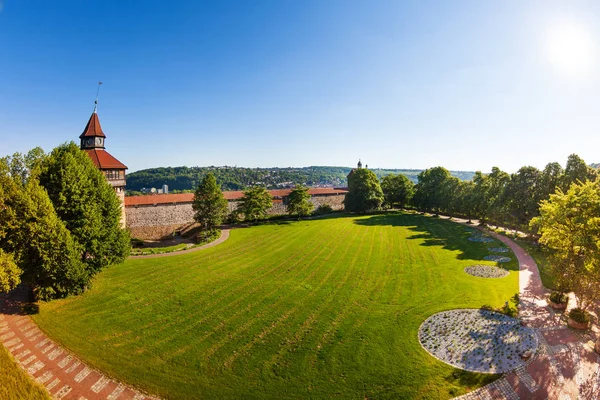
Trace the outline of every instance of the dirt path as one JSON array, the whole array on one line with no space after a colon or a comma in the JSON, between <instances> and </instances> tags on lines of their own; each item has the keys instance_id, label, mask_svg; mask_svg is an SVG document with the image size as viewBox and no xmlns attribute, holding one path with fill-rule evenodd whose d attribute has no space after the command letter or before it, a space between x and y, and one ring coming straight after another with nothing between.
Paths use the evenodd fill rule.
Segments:
<instances>
[{"instance_id":1,"label":"dirt path","mask_svg":"<svg viewBox=\"0 0 600 400\"><path fill-rule=\"evenodd\" d=\"M149 258L153 258L168 257L197 251L216 246L222 243L228 239L230 234L230 229L222 229L220 237L214 241L207 244L189 249L168 253L133 256L128 257L131 259Z\"/></svg>"},{"instance_id":2,"label":"dirt path","mask_svg":"<svg viewBox=\"0 0 600 400\"><path fill-rule=\"evenodd\" d=\"M600 399L600 358L593 350L595 340L600 336L596 327L592 330L581 332L567 328L565 314L556 312L548 305L546 299L548 290L543 286L536 263L530 255L512 240L500 234L488 232L511 248L519 262L519 293L520 297L519 316L525 324L535 329L539 342L537 353L527 365L507 374L493 383L461 397L460 400L488 399L527 400L547 399L568 400L584 399L593 400Z\"/></svg>"}]
</instances>

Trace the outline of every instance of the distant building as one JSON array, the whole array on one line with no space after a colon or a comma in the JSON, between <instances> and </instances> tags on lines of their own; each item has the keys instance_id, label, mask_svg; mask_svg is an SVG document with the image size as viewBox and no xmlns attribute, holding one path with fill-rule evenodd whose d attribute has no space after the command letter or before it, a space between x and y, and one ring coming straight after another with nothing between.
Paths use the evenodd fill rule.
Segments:
<instances>
[{"instance_id":1,"label":"distant building","mask_svg":"<svg viewBox=\"0 0 600 400\"><path fill-rule=\"evenodd\" d=\"M121 203L122 209L122 213L121 222L124 227L126 224L126 218L124 201L126 181L125 176L125 172L128 168L106 151L104 146L106 137L102 130L96 110L94 110L83 132L79 137L81 140L80 147L91 159L97 168L102 171L108 182L114 189Z\"/></svg>"},{"instance_id":2,"label":"distant building","mask_svg":"<svg viewBox=\"0 0 600 400\"><path fill-rule=\"evenodd\" d=\"M169 193L168 189L168 185L164 184L163 184L162 188L162 192L163 194L167 194Z\"/></svg>"}]
</instances>

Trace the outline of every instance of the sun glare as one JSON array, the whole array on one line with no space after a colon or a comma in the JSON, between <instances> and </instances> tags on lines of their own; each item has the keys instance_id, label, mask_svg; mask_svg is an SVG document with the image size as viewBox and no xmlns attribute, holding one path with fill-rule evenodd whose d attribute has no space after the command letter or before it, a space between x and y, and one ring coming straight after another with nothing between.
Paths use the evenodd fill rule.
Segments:
<instances>
[{"instance_id":1,"label":"sun glare","mask_svg":"<svg viewBox=\"0 0 600 400\"><path fill-rule=\"evenodd\" d=\"M545 50L549 61L558 73L565 75L570 78L579 79L585 79L593 71L596 57L597 47L594 36L590 29L583 24L572 21L565 21L551 25L546 34Z\"/></svg>"}]
</instances>

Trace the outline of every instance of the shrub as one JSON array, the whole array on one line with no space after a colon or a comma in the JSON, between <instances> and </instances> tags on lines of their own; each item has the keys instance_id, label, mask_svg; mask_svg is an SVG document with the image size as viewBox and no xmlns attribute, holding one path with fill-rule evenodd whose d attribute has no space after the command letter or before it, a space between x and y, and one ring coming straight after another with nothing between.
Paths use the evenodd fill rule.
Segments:
<instances>
[{"instance_id":1,"label":"shrub","mask_svg":"<svg viewBox=\"0 0 600 400\"><path fill-rule=\"evenodd\" d=\"M325 214L333 212L333 210L331 206L327 204L322 204L324 205L320 205L313 213L314 215L318 215Z\"/></svg>"},{"instance_id":2,"label":"shrub","mask_svg":"<svg viewBox=\"0 0 600 400\"><path fill-rule=\"evenodd\" d=\"M566 304L568 301L568 296L564 293L556 291L550 294L549 299L552 302L556 304Z\"/></svg>"},{"instance_id":3,"label":"shrub","mask_svg":"<svg viewBox=\"0 0 600 400\"><path fill-rule=\"evenodd\" d=\"M580 308L573 308L569 313L569 317L576 322L584 324L588 323L590 320L590 315L584 310Z\"/></svg>"}]
</instances>

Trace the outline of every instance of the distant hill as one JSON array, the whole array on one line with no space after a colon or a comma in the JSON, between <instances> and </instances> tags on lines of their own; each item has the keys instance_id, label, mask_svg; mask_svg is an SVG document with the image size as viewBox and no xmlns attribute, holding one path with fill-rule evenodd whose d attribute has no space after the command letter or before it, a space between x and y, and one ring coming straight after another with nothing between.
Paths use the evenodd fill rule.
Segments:
<instances>
[{"instance_id":1,"label":"distant hill","mask_svg":"<svg viewBox=\"0 0 600 400\"><path fill-rule=\"evenodd\" d=\"M314 166L299 168L249 168L225 166L219 167L212 166L208 167L166 167L141 170L127 175L127 192L138 192L145 188L161 188L163 184L168 185L170 191L193 190L208 172L212 172L223 190L242 190L255 185L264 185L270 189L291 187L297 184L302 184L313 187L346 187L346 177L351 170L349 167ZM403 174L416 183L418 174L423 170L411 169L370 169L380 178L389 174ZM452 175L464 180L470 180L475 172L457 171L451 171Z\"/></svg>"},{"instance_id":2,"label":"distant hill","mask_svg":"<svg viewBox=\"0 0 600 400\"><path fill-rule=\"evenodd\" d=\"M600 163L594 163L590 164L590 167L598 169L600 169Z\"/></svg>"}]
</instances>

